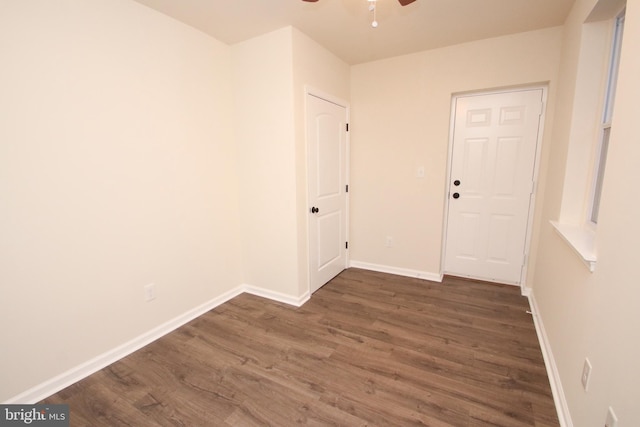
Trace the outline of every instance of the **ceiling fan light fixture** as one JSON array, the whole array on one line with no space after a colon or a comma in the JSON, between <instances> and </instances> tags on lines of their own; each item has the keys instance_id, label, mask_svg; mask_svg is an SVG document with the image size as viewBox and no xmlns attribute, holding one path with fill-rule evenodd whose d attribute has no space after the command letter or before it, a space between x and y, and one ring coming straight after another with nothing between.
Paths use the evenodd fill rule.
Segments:
<instances>
[{"instance_id":1,"label":"ceiling fan light fixture","mask_svg":"<svg viewBox=\"0 0 640 427\"><path fill-rule=\"evenodd\" d=\"M369 4L368 9L369 11L373 13L373 19L371 25L374 29L378 27L378 22L376 16L376 1L378 0L367 0ZM406 6L416 1L417 0L398 0L401 6ZM316 2L319 0L303 0L301 1L310 2Z\"/></svg>"},{"instance_id":2,"label":"ceiling fan light fixture","mask_svg":"<svg viewBox=\"0 0 640 427\"><path fill-rule=\"evenodd\" d=\"M378 26L377 18L376 13L376 1L378 0L368 0L369 4L369 12L370 10L373 14L373 17L371 25L373 28L377 28Z\"/></svg>"}]
</instances>

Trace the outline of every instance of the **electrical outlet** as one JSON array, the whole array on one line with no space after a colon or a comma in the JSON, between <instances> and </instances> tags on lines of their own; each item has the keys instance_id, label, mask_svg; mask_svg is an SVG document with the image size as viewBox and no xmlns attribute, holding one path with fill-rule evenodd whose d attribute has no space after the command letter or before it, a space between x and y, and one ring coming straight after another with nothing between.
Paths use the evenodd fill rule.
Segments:
<instances>
[{"instance_id":1,"label":"electrical outlet","mask_svg":"<svg viewBox=\"0 0 640 427\"><path fill-rule=\"evenodd\" d=\"M588 392L588 387L591 373L592 369L592 366L588 358L585 358L585 360L582 372L581 378L581 382L584 390Z\"/></svg>"},{"instance_id":2,"label":"electrical outlet","mask_svg":"<svg viewBox=\"0 0 640 427\"><path fill-rule=\"evenodd\" d=\"M419 166L416 170L416 178L422 179L425 178L425 167L423 166Z\"/></svg>"},{"instance_id":3,"label":"electrical outlet","mask_svg":"<svg viewBox=\"0 0 640 427\"><path fill-rule=\"evenodd\" d=\"M611 406L610 408L609 406L605 423L605 427L617 427L617 422L618 420Z\"/></svg>"},{"instance_id":4,"label":"electrical outlet","mask_svg":"<svg viewBox=\"0 0 640 427\"><path fill-rule=\"evenodd\" d=\"M154 283L150 283L144 286L144 292L145 302L149 302L155 299L156 297L156 288Z\"/></svg>"},{"instance_id":5,"label":"electrical outlet","mask_svg":"<svg viewBox=\"0 0 640 427\"><path fill-rule=\"evenodd\" d=\"M385 247L389 248L392 247L393 239L391 236L387 236L385 242Z\"/></svg>"}]
</instances>

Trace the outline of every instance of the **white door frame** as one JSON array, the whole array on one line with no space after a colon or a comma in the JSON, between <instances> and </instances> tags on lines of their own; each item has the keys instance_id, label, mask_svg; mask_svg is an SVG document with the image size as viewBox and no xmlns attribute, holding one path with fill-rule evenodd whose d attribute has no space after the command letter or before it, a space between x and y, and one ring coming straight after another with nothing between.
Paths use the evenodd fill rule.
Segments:
<instances>
[{"instance_id":1,"label":"white door frame","mask_svg":"<svg viewBox=\"0 0 640 427\"><path fill-rule=\"evenodd\" d=\"M521 273L519 285L523 296L526 292L526 279L530 258L530 250L534 219L535 209L535 203L537 196L539 177L539 170L547 106L548 87L545 83L540 85L532 85L518 86L486 91L476 91L453 94L451 102L450 124L448 148L447 167L444 196L445 197L441 253L441 263L440 267L441 275L444 273L446 242L447 244L447 234L449 207L451 200L449 196L449 191L453 158L453 151L455 116L457 99L462 97L499 94L524 91L529 90L542 90L542 96L543 108L540 116L533 173L534 189L531 196L529 208L525 244L524 264Z\"/></svg>"},{"instance_id":2,"label":"white door frame","mask_svg":"<svg viewBox=\"0 0 640 427\"><path fill-rule=\"evenodd\" d=\"M306 261L307 292L310 292L311 287L309 249L310 239L309 232L310 218L308 211L310 204L308 187L309 177L309 164L310 158L309 141L307 140L306 133L308 125L307 120L307 97L310 95L345 108L346 114L346 121L350 124L350 105L347 101L329 94L311 86L305 85L304 93L305 141L305 157L306 161L305 168L305 181L304 185L305 191L305 199L304 203L305 221ZM348 184L350 181L350 138L351 128L346 134L345 172ZM349 242L350 200L350 195L351 187L346 195L345 230L346 241ZM346 249L345 269L350 266L350 248Z\"/></svg>"}]
</instances>

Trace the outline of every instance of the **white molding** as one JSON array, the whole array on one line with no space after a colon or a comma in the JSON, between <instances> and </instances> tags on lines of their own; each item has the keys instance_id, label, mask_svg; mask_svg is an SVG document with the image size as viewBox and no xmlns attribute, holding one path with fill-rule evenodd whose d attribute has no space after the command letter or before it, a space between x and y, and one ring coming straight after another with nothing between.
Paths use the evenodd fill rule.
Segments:
<instances>
[{"instance_id":1,"label":"white molding","mask_svg":"<svg viewBox=\"0 0 640 427\"><path fill-rule=\"evenodd\" d=\"M409 277L438 282L442 282L443 277L443 273L435 273L422 271L377 264L370 263L352 260L350 263L350 267L392 274Z\"/></svg>"},{"instance_id":2,"label":"white molding","mask_svg":"<svg viewBox=\"0 0 640 427\"><path fill-rule=\"evenodd\" d=\"M564 241L571 247L574 252L587 267L592 274L595 270L597 259L595 244L596 232L587 227L563 223L555 221L550 221L551 224Z\"/></svg>"},{"instance_id":3,"label":"white molding","mask_svg":"<svg viewBox=\"0 0 640 427\"><path fill-rule=\"evenodd\" d=\"M4 404L34 404L81 380L115 362L125 357L180 327L194 319L245 292L298 307L310 299L309 291L297 298L292 296L248 285L240 285L215 298L178 316L123 344L62 373L15 396L4 402Z\"/></svg>"},{"instance_id":4,"label":"white molding","mask_svg":"<svg viewBox=\"0 0 640 427\"><path fill-rule=\"evenodd\" d=\"M305 85L305 95L311 95L315 97L319 98L337 105L343 107L348 110L350 109L350 104L345 100L328 93L309 85Z\"/></svg>"},{"instance_id":5,"label":"white molding","mask_svg":"<svg viewBox=\"0 0 640 427\"><path fill-rule=\"evenodd\" d=\"M539 315L538 308L534 293L529 287L524 293L528 298L535 327L545 364L559 420L561 427L573 427L573 423L571 418L567 400L563 389L559 373L544 326L542 319Z\"/></svg>"},{"instance_id":6,"label":"white molding","mask_svg":"<svg viewBox=\"0 0 640 427\"><path fill-rule=\"evenodd\" d=\"M242 286L244 292L261 297L263 297L275 301L280 302L297 307L300 307L310 299L310 291L305 292L302 296L296 297L289 295L250 285L246 284Z\"/></svg>"}]
</instances>

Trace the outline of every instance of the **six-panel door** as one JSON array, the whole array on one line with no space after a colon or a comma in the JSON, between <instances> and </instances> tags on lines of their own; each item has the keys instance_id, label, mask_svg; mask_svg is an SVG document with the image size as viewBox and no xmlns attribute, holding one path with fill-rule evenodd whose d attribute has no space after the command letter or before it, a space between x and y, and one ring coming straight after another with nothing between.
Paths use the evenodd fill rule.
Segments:
<instances>
[{"instance_id":1,"label":"six-panel door","mask_svg":"<svg viewBox=\"0 0 640 427\"><path fill-rule=\"evenodd\" d=\"M453 133L453 143L450 173L448 210L444 265L445 273L507 283L520 284L525 255L525 247L541 114L542 110L542 89L536 89L484 95L461 96L456 99Z\"/></svg>"}]
</instances>

